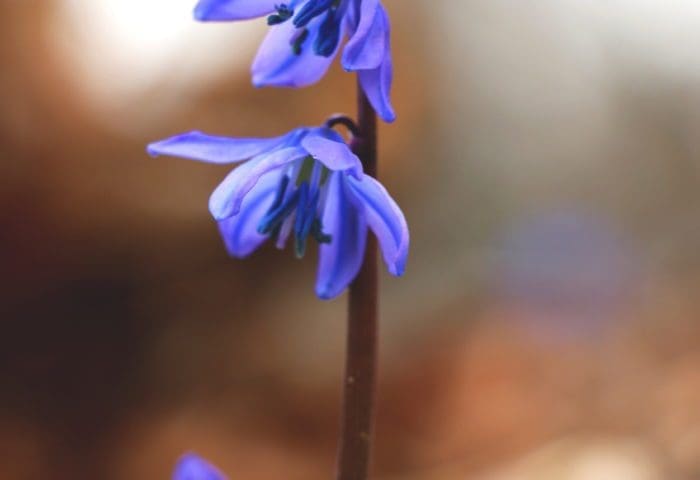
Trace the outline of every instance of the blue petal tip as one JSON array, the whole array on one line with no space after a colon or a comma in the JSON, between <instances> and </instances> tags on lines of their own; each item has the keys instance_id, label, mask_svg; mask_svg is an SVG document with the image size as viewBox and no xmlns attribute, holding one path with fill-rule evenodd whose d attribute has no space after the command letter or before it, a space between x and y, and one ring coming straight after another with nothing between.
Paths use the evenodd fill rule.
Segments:
<instances>
[{"instance_id":1,"label":"blue petal tip","mask_svg":"<svg viewBox=\"0 0 700 480\"><path fill-rule=\"evenodd\" d=\"M317 282L315 289L316 296L321 300L325 301L329 301L333 300L343 294L343 292L347 289L348 285L346 285L339 289L332 284L332 282L327 282L319 285Z\"/></svg>"},{"instance_id":2,"label":"blue petal tip","mask_svg":"<svg viewBox=\"0 0 700 480\"><path fill-rule=\"evenodd\" d=\"M159 154L156 150L156 144L155 144L151 143L153 144L148 144L146 150L149 155L154 158L159 156Z\"/></svg>"},{"instance_id":3,"label":"blue petal tip","mask_svg":"<svg viewBox=\"0 0 700 480\"><path fill-rule=\"evenodd\" d=\"M194 9L193 14L194 19L198 21L204 22L209 20L210 8L206 6L199 2Z\"/></svg>"}]
</instances>

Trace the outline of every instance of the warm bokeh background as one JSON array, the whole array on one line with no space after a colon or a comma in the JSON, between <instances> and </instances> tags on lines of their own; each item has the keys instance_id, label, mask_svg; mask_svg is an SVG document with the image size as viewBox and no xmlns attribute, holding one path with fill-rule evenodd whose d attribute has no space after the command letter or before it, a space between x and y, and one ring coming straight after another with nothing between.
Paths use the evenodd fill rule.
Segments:
<instances>
[{"instance_id":1,"label":"warm bokeh background","mask_svg":"<svg viewBox=\"0 0 700 480\"><path fill-rule=\"evenodd\" d=\"M375 478L387 480L690 480L700 478L700 105L700 4L695 0L545 0L537 2L498 0L385 0L393 18L398 122L381 130L382 178L410 219L413 243L407 275L403 279L383 278L382 349ZM189 17L194 0L5 0L0 3L0 283L0 478L11 480L166 480L176 456L191 448L215 461L235 479L318 480L332 478L343 353L344 300L323 303L313 297L314 257L298 263L290 253L267 248L243 262L227 258L207 209L207 196L228 169L168 158L150 159L143 153L146 142L190 129L230 135L272 135L353 108L353 79L338 68L318 86L302 91L254 90L246 72L265 23L197 25Z\"/></svg>"}]
</instances>

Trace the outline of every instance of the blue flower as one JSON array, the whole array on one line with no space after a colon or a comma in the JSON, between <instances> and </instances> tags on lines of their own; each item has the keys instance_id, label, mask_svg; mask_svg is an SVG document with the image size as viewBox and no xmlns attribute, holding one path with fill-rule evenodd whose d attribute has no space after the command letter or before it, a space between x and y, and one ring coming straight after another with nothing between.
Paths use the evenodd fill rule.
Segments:
<instances>
[{"instance_id":1,"label":"blue flower","mask_svg":"<svg viewBox=\"0 0 700 480\"><path fill-rule=\"evenodd\" d=\"M390 122L396 119L390 98L393 75L390 42L390 24L387 12L378 0L290 0L288 5L277 0L200 0L195 9L195 17L202 21L241 20L267 16L271 28L259 51L252 67L253 82L256 86L301 87L313 84L320 80L328 69L338 51L343 38L349 37L342 56L342 65L348 71L357 72L363 89L374 108L383 120Z\"/></svg>"},{"instance_id":2,"label":"blue flower","mask_svg":"<svg viewBox=\"0 0 700 480\"><path fill-rule=\"evenodd\" d=\"M175 480L226 480L226 477L214 467L196 455L189 453L180 458L175 468L172 479Z\"/></svg>"},{"instance_id":3,"label":"blue flower","mask_svg":"<svg viewBox=\"0 0 700 480\"><path fill-rule=\"evenodd\" d=\"M360 160L350 149L341 135L327 127L297 128L284 136L269 139L216 137L197 132L186 133L149 145L148 152L152 155L169 155L218 164L226 164L249 160L232 171L210 196L209 210L217 222L227 249L231 255L240 258L248 256L268 239L272 239L280 249L284 248L289 237L293 235L296 255L303 257L308 237L314 238L320 246L316 293L321 299L330 299L340 295L356 276L363 261L368 227L377 236L384 260L390 273L398 276L403 274L409 248L409 231L401 210L378 181L363 173Z\"/></svg>"}]
</instances>

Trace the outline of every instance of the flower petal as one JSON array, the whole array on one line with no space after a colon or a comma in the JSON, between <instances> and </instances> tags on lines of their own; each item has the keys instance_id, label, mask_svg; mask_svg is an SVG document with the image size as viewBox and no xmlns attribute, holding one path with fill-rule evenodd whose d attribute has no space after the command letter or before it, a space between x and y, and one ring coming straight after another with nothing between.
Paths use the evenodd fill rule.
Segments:
<instances>
[{"instance_id":1,"label":"flower petal","mask_svg":"<svg viewBox=\"0 0 700 480\"><path fill-rule=\"evenodd\" d=\"M379 0L363 0L361 4L359 22L354 33L346 45L343 54L342 63L344 68L349 71L376 69L380 66L386 53L387 32L385 30L388 24L383 19L379 11L380 7Z\"/></svg>"},{"instance_id":2,"label":"flower petal","mask_svg":"<svg viewBox=\"0 0 700 480\"><path fill-rule=\"evenodd\" d=\"M341 135L329 128L323 128L311 129L307 136L301 142L301 146L312 156L332 171L343 171L347 170L358 179L361 179L362 171L362 165L360 160L351 150Z\"/></svg>"},{"instance_id":3,"label":"flower petal","mask_svg":"<svg viewBox=\"0 0 700 480\"><path fill-rule=\"evenodd\" d=\"M384 23L386 39L384 56L381 64L377 69L371 70L358 70L358 76L361 84L364 91L375 110L382 119L387 122L393 122L396 117L390 98L393 78L393 67L390 49L390 31L388 15L381 5L377 10L377 16Z\"/></svg>"},{"instance_id":4,"label":"flower petal","mask_svg":"<svg viewBox=\"0 0 700 480\"><path fill-rule=\"evenodd\" d=\"M207 135L197 131L194 131L149 144L147 148L148 153L153 156L164 155L175 156L217 164L224 164L238 162L264 153L284 144L296 131L286 135L269 139L249 138L239 138L241 139Z\"/></svg>"},{"instance_id":5,"label":"flower petal","mask_svg":"<svg viewBox=\"0 0 700 480\"><path fill-rule=\"evenodd\" d=\"M298 147L291 147L277 150L268 154L261 155L241 165L230 173L211 195L209 203L210 212L216 220L223 220L239 213L243 199L246 195L256 184L262 175L306 156L308 152Z\"/></svg>"},{"instance_id":6,"label":"flower petal","mask_svg":"<svg viewBox=\"0 0 700 480\"><path fill-rule=\"evenodd\" d=\"M229 254L238 258L243 258L248 256L267 240L269 236L260 234L257 228L261 219L269 209L274 201L279 184L282 171L278 170L262 176L244 199L241 205L240 212L236 215L221 221L218 224L220 232Z\"/></svg>"},{"instance_id":7,"label":"flower petal","mask_svg":"<svg viewBox=\"0 0 700 480\"><path fill-rule=\"evenodd\" d=\"M318 55L314 52L313 44L323 20L322 16L311 21L307 27L309 33L305 41L300 54L295 54L292 47L293 39L301 33L290 21L271 27L259 50L252 67L253 83L256 87L272 86L279 87L304 87L318 82L325 74L337 53L338 48L328 57ZM344 34L344 25L341 32L341 39Z\"/></svg>"},{"instance_id":8,"label":"flower petal","mask_svg":"<svg viewBox=\"0 0 700 480\"><path fill-rule=\"evenodd\" d=\"M217 469L199 457L194 454L185 454L177 463L173 476L173 480L226 480L226 477Z\"/></svg>"},{"instance_id":9,"label":"flower petal","mask_svg":"<svg viewBox=\"0 0 700 480\"><path fill-rule=\"evenodd\" d=\"M329 180L326 204L323 214L322 221L324 232L330 234L332 238L330 243L321 245L319 251L319 261L316 285L316 293L319 298L326 300L331 299L341 294L356 276L363 262L366 244L367 232L366 220L357 210L349 197L348 187L345 181L347 177L344 173L334 172Z\"/></svg>"},{"instance_id":10,"label":"flower petal","mask_svg":"<svg viewBox=\"0 0 700 480\"><path fill-rule=\"evenodd\" d=\"M390 196L384 187L375 179L369 176L365 175L362 181L358 181L352 177L347 177L349 186L356 198L356 205L364 215L370 228L377 236L384 260L390 273L397 276L402 275L404 271L409 249L409 230L404 216L397 204Z\"/></svg>"},{"instance_id":11,"label":"flower petal","mask_svg":"<svg viewBox=\"0 0 700 480\"><path fill-rule=\"evenodd\" d=\"M274 12L277 0L200 0L196 6L194 12L195 18L200 21L214 21L243 20L264 16Z\"/></svg>"}]
</instances>

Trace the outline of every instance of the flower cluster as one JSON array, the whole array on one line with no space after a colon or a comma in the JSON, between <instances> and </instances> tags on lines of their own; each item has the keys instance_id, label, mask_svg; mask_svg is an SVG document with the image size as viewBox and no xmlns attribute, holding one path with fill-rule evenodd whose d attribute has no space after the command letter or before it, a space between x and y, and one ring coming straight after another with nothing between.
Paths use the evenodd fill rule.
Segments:
<instances>
[{"instance_id":1,"label":"flower cluster","mask_svg":"<svg viewBox=\"0 0 700 480\"><path fill-rule=\"evenodd\" d=\"M338 52L345 36L349 39L343 50L341 63L344 69L350 72L357 72L360 83L371 104L382 119L390 123L396 118L390 99L393 75L390 40L390 24L388 14L379 0L292 0L287 4L272 0L200 0L195 9L195 17L202 21L234 21L266 16L271 29L260 48L252 67L253 82L256 86L303 87L316 83L323 77Z\"/></svg>"},{"instance_id":2,"label":"flower cluster","mask_svg":"<svg viewBox=\"0 0 700 480\"><path fill-rule=\"evenodd\" d=\"M403 273L408 253L409 235L405 219L397 205L378 181L363 173L361 161L350 149L340 134L327 127L296 128L284 136L266 139L216 137L197 132L186 133L149 145L148 152L152 155L169 155L218 164L229 164L248 160L231 172L211 195L209 205L212 216L216 219L229 254L241 258L248 256L269 238L280 248L284 248L289 238L293 236L296 256L303 257L310 236L320 245L316 292L321 299L331 299L341 294L357 274L364 258L368 227L377 236L384 260L390 273L397 276Z\"/></svg>"},{"instance_id":3,"label":"flower cluster","mask_svg":"<svg viewBox=\"0 0 700 480\"><path fill-rule=\"evenodd\" d=\"M369 231L376 235L386 268L393 275L403 275L409 250L409 232L403 213L382 185L363 171L363 164L344 137L334 130L332 121L322 126L298 128L275 138L230 138L193 131L150 144L147 150L152 156L167 155L216 164L238 164L211 194L209 207L228 251L234 257L245 258L269 240L282 250L290 242L297 257L304 257L311 239L319 245L318 266L315 290L320 299L332 299L341 294L357 276L364 261ZM257 86L304 87L320 81L341 49L341 63L346 70L357 74L364 120L373 110L386 122L396 119L390 96L393 76L388 14L379 0L286 0L200 0L195 8L195 18L202 21L233 21L266 17L270 29L252 65L253 84ZM179 459L172 480L227 480L220 471L196 455L189 454ZM374 147L374 135L354 139L361 145ZM373 128L359 128L343 116L354 136Z\"/></svg>"}]
</instances>

